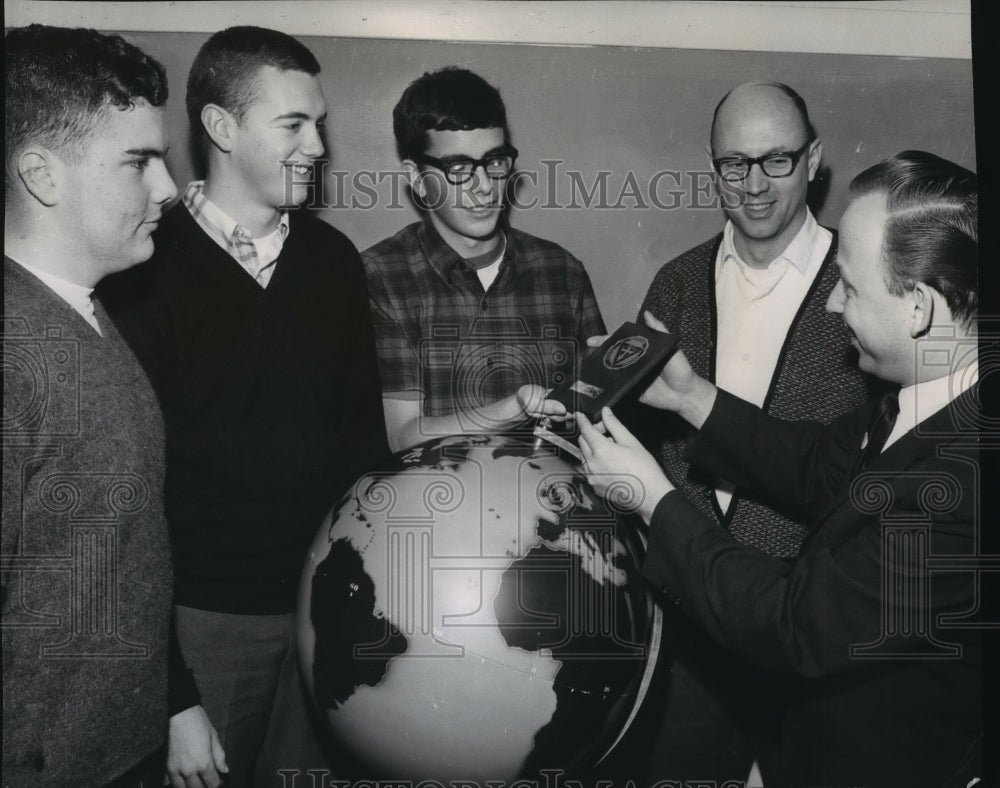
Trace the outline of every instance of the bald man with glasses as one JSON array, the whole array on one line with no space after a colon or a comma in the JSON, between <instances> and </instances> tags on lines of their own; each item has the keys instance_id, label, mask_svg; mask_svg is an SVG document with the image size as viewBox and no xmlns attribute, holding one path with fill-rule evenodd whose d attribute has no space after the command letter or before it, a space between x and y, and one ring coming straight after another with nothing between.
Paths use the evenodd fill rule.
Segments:
<instances>
[{"instance_id":1,"label":"bald man with glasses","mask_svg":"<svg viewBox=\"0 0 1000 788\"><path fill-rule=\"evenodd\" d=\"M723 232L665 264L655 277L642 305L678 336L684 352L699 375L777 417L828 422L863 402L869 392L866 377L857 369L844 325L823 308L837 281L836 232L819 225L807 204L807 193L820 168L822 144L810 122L805 102L792 88L778 83L748 83L732 89L718 104L712 120L709 153L726 222ZM746 780L754 759L765 757L769 731L781 712L780 696L763 675L713 644L698 625L679 613L671 614L676 652L660 664L661 679L667 682L661 708L651 710L656 737L651 749L648 784L664 779ZM738 541L778 558L795 559L807 532L805 523L741 491L727 479L700 474L688 465L683 452L693 430L675 415L645 409L633 416L642 420L641 433L669 477L702 512L727 528Z\"/></svg>"}]
</instances>

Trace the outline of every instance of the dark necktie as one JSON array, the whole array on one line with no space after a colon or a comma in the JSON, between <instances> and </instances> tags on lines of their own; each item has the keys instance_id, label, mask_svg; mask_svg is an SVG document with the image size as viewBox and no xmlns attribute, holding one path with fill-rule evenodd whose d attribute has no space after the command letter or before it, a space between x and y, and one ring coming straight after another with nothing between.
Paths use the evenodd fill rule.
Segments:
<instances>
[{"instance_id":1,"label":"dark necktie","mask_svg":"<svg viewBox=\"0 0 1000 788\"><path fill-rule=\"evenodd\" d=\"M851 474L852 478L862 472L881 452L894 426L899 410L898 396L894 392L883 396L874 410L867 432L867 442L859 452Z\"/></svg>"}]
</instances>

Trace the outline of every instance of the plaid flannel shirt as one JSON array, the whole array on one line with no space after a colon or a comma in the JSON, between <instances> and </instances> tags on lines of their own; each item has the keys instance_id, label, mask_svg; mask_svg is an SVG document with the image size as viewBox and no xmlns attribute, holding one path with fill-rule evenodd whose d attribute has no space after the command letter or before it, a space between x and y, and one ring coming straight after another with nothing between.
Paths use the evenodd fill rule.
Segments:
<instances>
[{"instance_id":1,"label":"plaid flannel shirt","mask_svg":"<svg viewBox=\"0 0 1000 788\"><path fill-rule=\"evenodd\" d=\"M189 183L181 200L198 225L245 270L263 287L267 286L274 271L276 262L289 231L289 221L287 212L282 212L276 232L255 241L246 230L204 195L205 180Z\"/></svg>"},{"instance_id":2,"label":"plaid flannel shirt","mask_svg":"<svg viewBox=\"0 0 1000 788\"><path fill-rule=\"evenodd\" d=\"M368 280L383 393L389 398L410 399L424 398L424 415L437 416L455 412L475 418L476 409L512 394L525 383L553 386L575 376L589 336L606 332L589 277L580 261L557 244L506 227L507 245L495 282L485 291L478 276L440 236L428 220L412 224L362 253Z\"/></svg>"}]
</instances>

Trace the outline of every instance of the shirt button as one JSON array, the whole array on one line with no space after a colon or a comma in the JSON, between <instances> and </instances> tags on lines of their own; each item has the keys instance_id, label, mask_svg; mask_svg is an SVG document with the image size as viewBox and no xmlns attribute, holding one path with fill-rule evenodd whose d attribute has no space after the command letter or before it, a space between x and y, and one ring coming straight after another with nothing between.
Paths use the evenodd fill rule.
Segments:
<instances>
[{"instance_id":1,"label":"shirt button","mask_svg":"<svg viewBox=\"0 0 1000 788\"><path fill-rule=\"evenodd\" d=\"M484 300L481 305L482 311L488 311L488 303Z\"/></svg>"},{"instance_id":2,"label":"shirt button","mask_svg":"<svg viewBox=\"0 0 1000 788\"><path fill-rule=\"evenodd\" d=\"M742 360L747 361L748 361L750 356L749 355L748 353L743 353L742 356Z\"/></svg>"}]
</instances>

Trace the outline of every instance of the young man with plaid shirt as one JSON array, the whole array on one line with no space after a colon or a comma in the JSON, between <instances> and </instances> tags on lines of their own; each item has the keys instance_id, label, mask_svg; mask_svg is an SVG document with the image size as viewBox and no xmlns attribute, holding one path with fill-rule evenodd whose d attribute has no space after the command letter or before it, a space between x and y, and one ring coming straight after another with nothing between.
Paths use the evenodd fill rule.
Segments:
<instances>
[{"instance_id":1,"label":"young man with plaid shirt","mask_svg":"<svg viewBox=\"0 0 1000 788\"><path fill-rule=\"evenodd\" d=\"M556 244L513 229L504 221L505 195L518 151L511 145L504 104L497 90L472 71L451 67L421 76L405 90L393 113L395 138L413 195L425 217L363 252L374 322L388 439L395 451L436 435L511 431L536 412L544 390L572 376L589 336L604 333L604 326L587 272L576 258Z\"/></svg>"}]
</instances>

